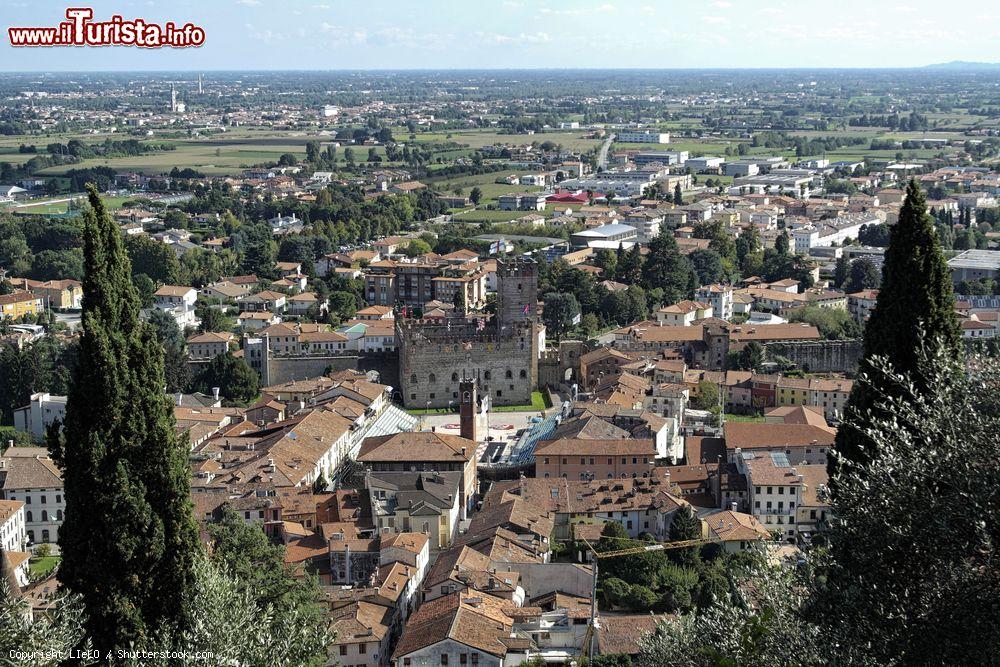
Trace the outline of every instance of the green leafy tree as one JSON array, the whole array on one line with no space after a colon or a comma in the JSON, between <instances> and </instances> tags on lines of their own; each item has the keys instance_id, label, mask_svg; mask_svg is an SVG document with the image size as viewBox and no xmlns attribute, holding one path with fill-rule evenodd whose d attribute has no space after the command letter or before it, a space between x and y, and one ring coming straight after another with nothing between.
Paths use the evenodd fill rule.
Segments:
<instances>
[{"instance_id":1,"label":"green leafy tree","mask_svg":"<svg viewBox=\"0 0 1000 667\"><path fill-rule=\"evenodd\" d=\"M180 266L175 252L167 245L160 243L145 235L134 235L126 238L125 244L130 262L132 274L136 276L144 274L150 278L154 283L167 284L175 284L179 282Z\"/></svg>"},{"instance_id":2,"label":"green leafy tree","mask_svg":"<svg viewBox=\"0 0 1000 667\"><path fill-rule=\"evenodd\" d=\"M683 197L681 188L680 183L676 183L674 188L673 195L673 203L679 206L683 205Z\"/></svg>"},{"instance_id":3,"label":"green leafy tree","mask_svg":"<svg viewBox=\"0 0 1000 667\"><path fill-rule=\"evenodd\" d=\"M649 587L639 584L631 585L627 602L630 609L634 612L642 612L651 610L658 600L657 595Z\"/></svg>"},{"instance_id":4,"label":"green leafy tree","mask_svg":"<svg viewBox=\"0 0 1000 667\"><path fill-rule=\"evenodd\" d=\"M542 318L548 331L559 341L563 335L573 327L573 321L580 313L580 306L574 294L560 293L550 293L545 295Z\"/></svg>"},{"instance_id":5,"label":"green leafy tree","mask_svg":"<svg viewBox=\"0 0 1000 667\"><path fill-rule=\"evenodd\" d=\"M14 595L12 591L13 573L0 578L0 647L4 650L5 664L17 667L56 667L62 663L63 658L76 648L89 648L85 641L85 619L84 608L79 596L63 592L46 601L46 614L32 614L30 599L26 596ZM25 658L18 658L16 651L22 651Z\"/></svg>"},{"instance_id":6,"label":"green leafy tree","mask_svg":"<svg viewBox=\"0 0 1000 667\"><path fill-rule=\"evenodd\" d=\"M692 398L691 402L693 407L700 410L710 410L718 408L720 399L719 388L715 383L707 380L702 380L698 386L698 394Z\"/></svg>"},{"instance_id":7,"label":"green leafy tree","mask_svg":"<svg viewBox=\"0 0 1000 667\"><path fill-rule=\"evenodd\" d=\"M676 511L671 523L668 534L668 539L673 542L700 539L702 535L701 521L696 515L690 505L684 505ZM688 547L680 549L672 549L668 555L674 562L692 565L698 563L698 547Z\"/></svg>"},{"instance_id":8,"label":"green leafy tree","mask_svg":"<svg viewBox=\"0 0 1000 667\"><path fill-rule=\"evenodd\" d=\"M881 276L878 268L871 259L864 257L854 260L851 264L849 277L843 287L848 294L865 290L878 288L881 280Z\"/></svg>"},{"instance_id":9,"label":"green leafy tree","mask_svg":"<svg viewBox=\"0 0 1000 667\"><path fill-rule=\"evenodd\" d=\"M882 359L868 363L869 373L858 381L877 407L870 416L854 412L848 416L852 429L863 431L871 445L868 456L856 463L848 462L840 472L833 500L833 525L829 535L832 564L824 573L825 579L815 606L837 643L865 648L872 664L967 665L992 663L1000 637L996 611L1000 606L1000 572L995 563L997 537L1000 533L1000 504L996 491L1000 486L1000 437L1000 362L995 358L975 357L968 364L940 345L926 345L911 373L901 374Z\"/></svg>"},{"instance_id":10,"label":"green leafy tree","mask_svg":"<svg viewBox=\"0 0 1000 667\"><path fill-rule=\"evenodd\" d=\"M403 250L404 254L409 257L415 257L426 254L431 252L432 248L425 240L419 238L411 240Z\"/></svg>"},{"instance_id":11,"label":"green leafy tree","mask_svg":"<svg viewBox=\"0 0 1000 667\"><path fill-rule=\"evenodd\" d=\"M302 665L306 667L319 667L330 662L329 648L334 641L325 621L316 622L316 615L307 608L298 606L266 603L254 589L246 584L246 579L232 575L223 564L202 556L195 562L196 592L191 611L192 623L175 638L155 639L149 644L160 653L142 661L142 665L154 667L172 667L178 663L169 652L210 655L214 664L244 665L260 667Z\"/></svg>"},{"instance_id":12,"label":"green leafy tree","mask_svg":"<svg viewBox=\"0 0 1000 667\"><path fill-rule=\"evenodd\" d=\"M700 285L706 285L720 282L725 278L725 271L722 259L718 252L710 249L697 249L688 256L694 270L698 277L698 281Z\"/></svg>"},{"instance_id":13,"label":"green leafy tree","mask_svg":"<svg viewBox=\"0 0 1000 667\"><path fill-rule=\"evenodd\" d=\"M763 246L759 231L755 225L751 224L746 227L736 239L735 244L738 268L744 277L758 275L762 272L763 258Z\"/></svg>"},{"instance_id":14,"label":"green leafy tree","mask_svg":"<svg viewBox=\"0 0 1000 667\"><path fill-rule=\"evenodd\" d=\"M786 230L783 230L776 238L774 247L778 254L783 256L788 254L790 245L789 236Z\"/></svg>"},{"instance_id":15,"label":"green leafy tree","mask_svg":"<svg viewBox=\"0 0 1000 667\"><path fill-rule=\"evenodd\" d=\"M736 364L737 370L759 372L763 365L766 359L766 354L763 346L757 341L748 341L736 355Z\"/></svg>"},{"instance_id":16,"label":"green leafy tree","mask_svg":"<svg viewBox=\"0 0 1000 667\"><path fill-rule=\"evenodd\" d=\"M196 315L200 321L199 328L199 332L223 332L231 330L233 325L233 320L224 313L221 309L200 301L196 305Z\"/></svg>"},{"instance_id":17,"label":"green leafy tree","mask_svg":"<svg viewBox=\"0 0 1000 667\"><path fill-rule=\"evenodd\" d=\"M827 308L815 305L808 305L792 311L788 316L789 322L800 322L810 324L816 327L823 338L830 340L843 340L860 338L861 332L860 327L849 312L843 309Z\"/></svg>"},{"instance_id":18,"label":"green leafy tree","mask_svg":"<svg viewBox=\"0 0 1000 667\"><path fill-rule=\"evenodd\" d=\"M141 308L150 308L154 303L155 297L156 285L150 277L144 273L134 276L134 284L136 288Z\"/></svg>"},{"instance_id":19,"label":"green leafy tree","mask_svg":"<svg viewBox=\"0 0 1000 667\"><path fill-rule=\"evenodd\" d=\"M174 317L164 310L155 309L150 312L148 322L152 326L158 340L162 346L183 349L185 346L185 338Z\"/></svg>"},{"instance_id":20,"label":"green leafy tree","mask_svg":"<svg viewBox=\"0 0 1000 667\"><path fill-rule=\"evenodd\" d=\"M642 282L647 289L658 288L663 289L663 297L666 302L673 303L686 297L692 281L697 281L689 259L681 254L674 237L665 229L661 229L660 234L649 243L649 252L642 270ZM621 280L629 284L636 284L638 280Z\"/></svg>"},{"instance_id":21,"label":"green leafy tree","mask_svg":"<svg viewBox=\"0 0 1000 667\"><path fill-rule=\"evenodd\" d=\"M617 280L626 284L636 284L642 279L643 273L643 260L640 249L638 244L634 244L630 249L622 252L617 263Z\"/></svg>"},{"instance_id":22,"label":"green leafy tree","mask_svg":"<svg viewBox=\"0 0 1000 667\"><path fill-rule=\"evenodd\" d=\"M605 580L602 584L601 589L604 599L605 605L609 608L613 608L619 606L626 606L629 601L629 596L631 592L631 586L626 582L617 578L612 577Z\"/></svg>"},{"instance_id":23,"label":"green leafy tree","mask_svg":"<svg viewBox=\"0 0 1000 667\"><path fill-rule=\"evenodd\" d=\"M464 289L457 289L454 294L453 299L453 304L455 307L457 312L462 313L466 313L466 304L465 293Z\"/></svg>"},{"instance_id":24,"label":"green leafy tree","mask_svg":"<svg viewBox=\"0 0 1000 667\"><path fill-rule=\"evenodd\" d=\"M234 356L232 352L219 355L212 359L199 375L195 383L198 390L204 393L211 393L214 387L219 387L221 396L235 404L246 405L252 402L259 394L259 377L256 372L248 366L244 359Z\"/></svg>"},{"instance_id":25,"label":"green leafy tree","mask_svg":"<svg viewBox=\"0 0 1000 667\"><path fill-rule=\"evenodd\" d=\"M832 664L867 664L849 662L850 656L845 649L831 641L820 625L805 620L802 610L809 596L809 588L803 585L801 573L793 568L771 563L762 549L750 556L744 571L734 573L734 594L697 613L682 613L678 618L662 621L655 631L639 640L640 653L632 663L638 667L658 667L662 665L677 665L687 667L718 667L722 665L745 665L756 666L775 665L818 666Z\"/></svg>"},{"instance_id":26,"label":"green leafy tree","mask_svg":"<svg viewBox=\"0 0 1000 667\"><path fill-rule=\"evenodd\" d=\"M471 189L469 196L470 201L475 205L478 205L482 199L482 190L477 186Z\"/></svg>"},{"instance_id":27,"label":"green leafy tree","mask_svg":"<svg viewBox=\"0 0 1000 667\"><path fill-rule=\"evenodd\" d=\"M848 280L850 273L851 262L846 255L842 255L836 260L833 280L834 286L838 288L842 288Z\"/></svg>"},{"instance_id":28,"label":"green leafy tree","mask_svg":"<svg viewBox=\"0 0 1000 667\"><path fill-rule=\"evenodd\" d=\"M194 562L200 548L190 500L188 446L175 435L173 414L164 393L162 350L151 327L139 320L139 301L131 279L131 267L118 229L105 209L95 187L89 186L90 207L84 214L84 247L86 270L84 281L83 330L62 432L50 431L50 450L64 477L65 518L58 532L62 558L57 577L66 588L81 596L86 610L86 630L96 649L104 651L141 643L159 631L178 633L189 627L194 589Z\"/></svg>"},{"instance_id":29,"label":"green leafy tree","mask_svg":"<svg viewBox=\"0 0 1000 667\"><path fill-rule=\"evenodd\" d=\"M918 388L926 388L927 384L920 374L917 362L924 350L942 349L957 358L962 352L951 275L942 252L932 219L927 213L925 196L915 180L910 180L897 223L893 226L889 245L886 251L879 294L864 333L864 357L859 370L863 373L869 372L874 357L884 357L898 373L909 375ZM830 458L831 478L836 479L837 464L843 460L860 462L870 455L872 444L863 432L864 417L873 407L874 395L866 383L857 383L844 411L850 427L838 429L834 456Z\"/></svg>"}]
</instances>

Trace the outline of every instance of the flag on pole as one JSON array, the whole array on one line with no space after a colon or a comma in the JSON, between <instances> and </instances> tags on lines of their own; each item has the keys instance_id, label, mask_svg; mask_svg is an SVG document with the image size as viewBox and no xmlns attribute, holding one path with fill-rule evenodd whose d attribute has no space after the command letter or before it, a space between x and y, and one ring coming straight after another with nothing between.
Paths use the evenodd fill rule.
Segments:
<instances>
[{"instance_id":1,"label":"flag on pole","mask_svg":"<svg viewBox=\"0 0 1000 667\"><path fill-rule=\"evenodd\" d=\"M522 310L522 314L524 315L528 315L530 311L530 304L525 304Z\"/></svg>"}]
</instances>

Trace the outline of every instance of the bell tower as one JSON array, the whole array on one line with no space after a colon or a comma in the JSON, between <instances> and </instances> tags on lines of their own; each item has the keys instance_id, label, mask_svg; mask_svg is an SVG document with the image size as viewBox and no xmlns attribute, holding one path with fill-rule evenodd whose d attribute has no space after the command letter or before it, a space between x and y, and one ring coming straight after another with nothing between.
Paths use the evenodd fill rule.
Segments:
<instances>
[{"instance_id":1,"label":"bell tower","mask_svg":"<svg viewBox=\"0 0 1000 667\"><path fill-rule=\"evenodd\" d=\"M475 378L463 379L459 382L460 436L475 442L479 442L478 415L478 398Z\"/></svg>"}]
</instances>

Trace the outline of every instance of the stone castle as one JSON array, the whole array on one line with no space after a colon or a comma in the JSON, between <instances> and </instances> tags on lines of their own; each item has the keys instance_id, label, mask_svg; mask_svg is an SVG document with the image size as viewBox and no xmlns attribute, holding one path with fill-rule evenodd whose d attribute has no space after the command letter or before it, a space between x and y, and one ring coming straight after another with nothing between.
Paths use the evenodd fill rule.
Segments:
<instances>
[{"instance_id":1,"label":"stone castle","mask_svg":"<svg viewBox=\"0 0 1000 667\"><path fill-rule=\"evenodd\" d=\"M396 336L400 370L400 392L406 408L439 408L458 407L460 403L460 382L464 379L474 379L484 398L494 405L517 405L531 403L531 392L538 386L540 356L545 348L545 331L537 316L538 267L534 261L519 258L514 260L497 260L497 314L489 319L454 317L422 320L396 319Z\"/></svg>"}]
</instances>

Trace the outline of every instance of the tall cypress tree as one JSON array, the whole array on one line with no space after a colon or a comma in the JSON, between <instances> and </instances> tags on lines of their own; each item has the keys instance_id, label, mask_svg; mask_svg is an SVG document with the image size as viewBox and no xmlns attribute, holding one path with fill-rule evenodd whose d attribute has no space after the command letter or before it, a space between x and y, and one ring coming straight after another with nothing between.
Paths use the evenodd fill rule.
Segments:
<instances>
[{"instance_id":1,"label":"tall cypress tree","mask_svg":"<svg viewBox=\"0 0 1000 667\"><path fill-rule=\"evenodd\" d=\"M50 434L50 448L63 473L66 502L65 517L58 534L63 559L57 575L62 584L82 596L87 616L87 631L95 648L104 651L133 644L141 646L153 633L185 628L194 587L193 563L199 546L190 500L187 449L175 434L173 416L164 391L163 352L151 327L139 320L140 306L120 232L107 213L94 187L89 188L90 206L84 218L83 332L62 432Z\"/></svg>"},{"instance_id":2,"label":"tall cypress tree","mask_svg":"<svg viewBox=\"0 0 1000 667\"><path fill-rule=\"evenodd\" d=\"M866 326L864 338L864 357L859 368L859 372L870 372L872 360L876 356L885 358L897 372L909 374L919 389L927 385L921 374L918 362L922 348L941 347L952 356L961 354L961 338L955 308L952 280L932 218L927 212L926 197L915 180L911 180L885 255L882 280L875 307ZM857 427L843 424L837 434L835 449L839 455L851 461L862 462L870 456L871 442ZM857 383L845 409L845 420L862 425L866 423L865 414L874 407L876 390L896 394L892 387L867 388ZM838 465L832 458L828 466L834 483Z\"/></svg>"}]
</instances>

